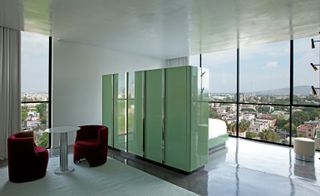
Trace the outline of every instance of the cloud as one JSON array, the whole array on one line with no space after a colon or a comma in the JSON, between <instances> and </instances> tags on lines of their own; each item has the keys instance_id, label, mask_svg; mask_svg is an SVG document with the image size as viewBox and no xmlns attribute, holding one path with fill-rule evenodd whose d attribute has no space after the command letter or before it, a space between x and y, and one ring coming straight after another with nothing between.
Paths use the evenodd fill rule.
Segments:
<instances>
[{"instance_id":1,"label":"cloud","mask_svg":"<svg viewBox=\"0 0 320 196\"><path fill-rule=\"evenodd\" d=\"M263 67L263 69L273 69L279 67L279 63L277 61L273 61L271 62L267 62Z\"/></svg>"}]
</instances>

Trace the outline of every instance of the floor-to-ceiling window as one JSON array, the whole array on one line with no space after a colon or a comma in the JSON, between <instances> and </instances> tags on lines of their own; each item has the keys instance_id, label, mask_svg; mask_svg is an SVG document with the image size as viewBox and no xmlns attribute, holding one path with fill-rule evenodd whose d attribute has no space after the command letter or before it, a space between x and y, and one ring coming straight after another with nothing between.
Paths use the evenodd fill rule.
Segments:
<instances>
[{"instance_id":1,"label":"floor-to-ceiling window","mask_svg":"<svg viewBox=\"0 0 320 196\"><path fill-rule=\"evenodd\" d=\"M320 101L319 89L320 81L320 74L319 70L320 56L320 45L316 43L314 48L312 48L311 43L311 38L318 39L318 37L309 37L295 40L293 53L294 55L293 94L292 121L292 137L305 137L313 139L316 137L317 130L320 130L320 107L319 109ZM316 149L320 150L320 147L317 141ZM315 95L312 90L311 86L313 86L316 93ZM310 66L312 62L313 66Z\"/></svg>"},{"instance_id":2,"label":"floor-to-ceiling window","mask_svg":"<svg viewBox=\"0 0 320 196\"><path fill-rule=\"evenodd\" d=\"M292 138L299 136L315 139L318 130L320 130L320 80L320 45L316 43L314 49L311 48L311 37L289 41L282 41L257 45L247 46L241 46L237 49L233 49L194 56L190 60L191 64L199 62L200 67L208 68L210 81L209 90L210 95L209 114L209 118L217 118L225 121L230 135L257 140L288 145L292 145ZM312 85L317 92L316 96L312 91ZM310 66L311 62L315 66Z\"/></svg>"},{"instance_id":3,"label":"floor-to-ceiling window","mask_svg":"<svg viewBox=\"0 0 320 196\"><path fill-rule=\"evenodd\" d=\"M35 33L23 32L21 34L21 126L23 130L33 130L35 135L35 141L37 145L48 147L49 145L49 134L45 131L49 125L49 61L49 37Z\"/></svg>"},{"instance_id":4,"label":"floor-to-ceiling window","mask_svg":"<svg viewBox=\"0 0 320 196\"><path fill-rule=\"evenodd\" d=\"M227 50L213 53L201 54L201 61L202 67L209 70L209 118L216 119L220 119L226 122L229 134L236 135L237 111L237 106L236 102L237 98L237 51L236 49Z\"/></svg>"},{"instance_id":5,"label":"floor-to-ceiling window","mask_svg":"<svg viewBox=\"0 0 320 196\"><path fill-rule=\"evenodd\" d=\"M239 86L240 86L239 91L240 98L239 103L239 136L248 138L278 143L290 144L289 130L285 128L287 122L289 122L290 114L290 98L290 41L283 41L281 42L270 43L246 47L240 47Z\"/></svg>"}]
</instances>

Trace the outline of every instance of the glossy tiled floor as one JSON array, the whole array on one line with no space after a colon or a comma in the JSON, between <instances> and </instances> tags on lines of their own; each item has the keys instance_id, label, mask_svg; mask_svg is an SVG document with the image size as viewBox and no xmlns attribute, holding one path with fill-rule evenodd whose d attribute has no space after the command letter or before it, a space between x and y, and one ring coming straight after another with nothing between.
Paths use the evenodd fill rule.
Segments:
<instances>
[{"instance_id":1,"label":"glossy tiled floor","mask_svg":"<svg viewBox=\"0 0 320 196\"><path fill-rule=\"evenodd\" d=\"M110 150L110 155L132 166L140 169L201 195L260 195L270 195L274 196L279 195L294 195L298 196L300 195L311 196L320 194L320 165L319 154L317 151L314 163L295 160L294 153L292 148L234 138L230 138L225 149L214 153L210 155L208 164L202 169L188 175L180 173L176 171L170 170L140 159L132 158L124 153Z\"/></svg>"},{"instance_id":2,"label":"glossy tiled floor","mask_svg":"<svg viewBox=\"0 0 320 196\"><path fill-rule=\"evenodd\" d=\"M179 186L201 195L215 195L222 196L226 195L247 196L263 195L282 196L286 195L295 196L307 196L320 195L320 152L316 153L314 162L304 162L295 160L294 153L292 148L234 138L230 138L227 143L226 149L221 150L210 155L208 164L203 168L190 174L186 174L151 163L151 162L134 157L125 153L114 150L109 150L109 156L119 160L124 163L161 178ZM50 156L59 156L59 151L50 150ZM6 166L6 161L0 161L0 167Z\"/></svg>"}]
</instances>

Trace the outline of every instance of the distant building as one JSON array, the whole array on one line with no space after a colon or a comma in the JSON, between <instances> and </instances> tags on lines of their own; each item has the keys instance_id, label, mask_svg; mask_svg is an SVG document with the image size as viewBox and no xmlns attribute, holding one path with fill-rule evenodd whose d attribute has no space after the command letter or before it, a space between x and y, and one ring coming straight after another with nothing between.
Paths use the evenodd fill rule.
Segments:
<instances>
[{"instance_id":1,"label":"distant building","mask_svg":"<svg viewBox=\"0 0 320 196\"><path fill-rule=\"evenodd\" d=\"M262 132L262 130L266 129L270 128L269 127L268 123L260 121L256 121L250 125L249 130L249 131L256 132Z\"/></svg>"},{"instance_id":2,"label":"distant building","mask_svg":"<svg viewBox=\"0 0 320 196\"><path fill-rule=\"evenodd\" d=\"M297 131L298 137L304 137L314 139L316 131L316 129L317 125L311 124L302 124L297 127Z\"/></svg>"},{"instance_id":3,"label":"distant building","mask_svg":"<svg viewBox=\"0 0 320 196\"><path fill-rule=\"evenodd\" d=\"M251 113L248 113L240 115L242 116L242 117L241 121L242 120L250 121L250 122L254 120L255 119L255 115Z\"/></svg>"},{"instance_id":4,"label":"distant building","mask_svg":"<svg viewBox=\"0 0 320 196\"><path fill-rule=\"evenodd\" d=\"M272 119L258 118L257 117L256 122L266 123L268 125L265 125L269 128L271 128L275 127L276 121L276 119L270 118Z\"/></svg>"}]
</instances>

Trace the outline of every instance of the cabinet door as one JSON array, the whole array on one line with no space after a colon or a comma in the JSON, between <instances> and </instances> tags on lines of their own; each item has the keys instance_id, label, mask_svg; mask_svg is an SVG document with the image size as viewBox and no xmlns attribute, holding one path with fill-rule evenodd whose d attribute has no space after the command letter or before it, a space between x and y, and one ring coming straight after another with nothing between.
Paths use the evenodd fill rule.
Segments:
<instances>
[{"instance_id":1,"label":"cabinet door","mask_svg":"<svg viewBox=\"0 0 320 196\"><path fill-rule=\"evenodd\" d=\"M173 167L181 169L187 171L189 167L188 158L190 153L188 139L188 131L190 128L190 123L188 119L188 114L190 114L190 100L190 87L188 79L188 74L187 67L180 67L170 68L166 69L166 83L165 122L165 164Z\"/></svg>"},{"instance_id":2,"label":"cabinet door","mask_svg":"<svg viewBox=\"0 0 320 196\"><path fill-rule=\"evenodd\" d=\"M104 75L102 78L102 123L106 126L108 127L108 145L113 147L113 76L112 74L110 75Z\"/></svg>"},{"instance_id":3,"label":"cabinet door","mask_svg":"<svg viewBox=\"0 0 320 196\"><path fill-rule=\"evenodd\" d=\"M144 71L139 71L141 72L129 73L128 92L128 152L141 156L143 156L143 114L144 116L143 107L144 79Z\"/></svg>"},{"instance_id":4,"label":"cabinet door","mask_svg":"<svg viewBox=\"0 0 320 196\"><path fill-rule=\"evenodd\" d=\"M163 160L163 140L162 136L163 126L163 90L164 86L163 77L163 70L153 70L145 72L145 137L144 141L145 143L145 158L161 163Z\"/></svg>"},{"instance_id":5,"label":"cabinet door","mask_svg":"<svg viewBox=\"0 0 320 196\"><path fill-rule=\"evenodd\" d=\"M190 145L190 151L191 149L190 158L190 171L194 170L202 166L207 163L208 159L208 99L208 92L207 88L208 84L208 72L193 67L191 70L191 110L191 114Z\"/></svg>"},{"instance_id":6,"label":"cabinet door","mask_svg":"<svg viewBox=\"0 0 320 196\"><path fill-rule=\"evenodd\" d=\"M120 74L116 74L114 78L114 85L115 83L114 90L115 99L114 106L115 110L114 115L114 147L120 150L126 151L126 145L127 123L126 125L127 111L126 113L127 106L126 79L126 73L122 73Z\"/></svg>"}]
</instances>

